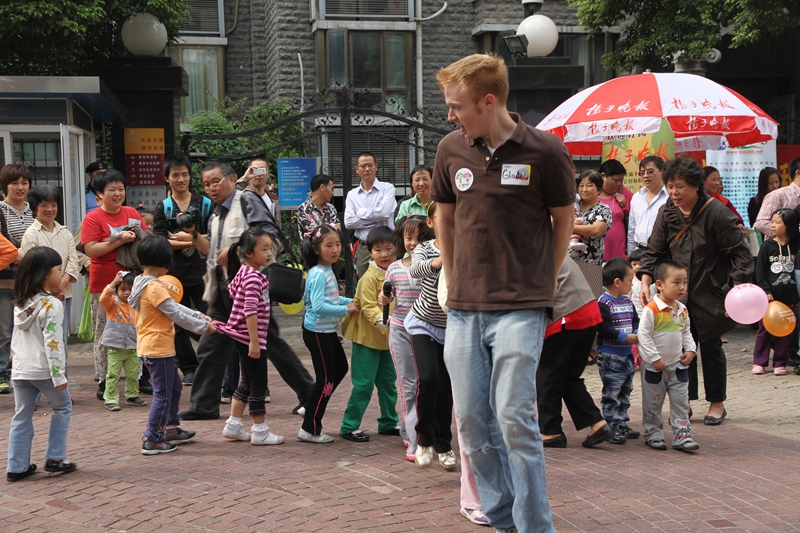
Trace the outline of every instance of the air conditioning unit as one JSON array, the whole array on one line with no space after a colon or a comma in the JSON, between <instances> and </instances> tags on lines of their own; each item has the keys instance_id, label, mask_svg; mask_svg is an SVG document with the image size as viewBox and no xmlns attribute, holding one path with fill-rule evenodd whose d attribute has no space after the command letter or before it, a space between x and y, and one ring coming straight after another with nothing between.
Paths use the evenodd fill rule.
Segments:
<instances>
[{"instance_id":1,"label":"air conditioning unit","mask_svg":"<svg viewBox=\"0 0 800 533\"><path fill-rule=\"evenodd\" d=\"M224 37L224 23L223 0L188 0L192 20L180 29L181 34L196 35L211 35Z\"/></svg>"},{"instance_id":2,"label":"air conditioning unit","mask_svg":"<svg viewBox=\"0 0 800 533\"><path fill-rule=\"evenodd\" d=\"M322 20L329 19L401 19L408 20L413 19L413 0L319 0L319 15Z\"/></svg>"}]
</instances>

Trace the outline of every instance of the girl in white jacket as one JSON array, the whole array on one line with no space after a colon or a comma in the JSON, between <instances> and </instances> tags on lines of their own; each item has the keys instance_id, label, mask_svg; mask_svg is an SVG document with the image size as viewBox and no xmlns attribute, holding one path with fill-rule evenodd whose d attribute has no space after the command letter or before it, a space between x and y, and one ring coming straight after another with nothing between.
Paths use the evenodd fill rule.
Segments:
<instances>
[{"instance_id":1,"label":"girl in white jacket","mask_svg":"<svg viewBox=\"0 0 800 533\"><path fill-rule=\"evenodd\" d=\"M41 392L50 402L52 412L46 458L45 471L66 473L76 470L76 464L66 460L66 443L72 405L65 374L66 358L62 327L64 310L62 302L51 294L60 288L62 258L56 251L47 247L35 247L26 252L17 269L14 285L15 302L14 315L14 329L11 342L11 353L13 360L12 381L15 398L15 413L12 419L9 434L7 473L7 480L14 483L36 472L37 465L30 463L31 442L34 434L33 415L37 395Z\"/></svg>"}]
</instances>

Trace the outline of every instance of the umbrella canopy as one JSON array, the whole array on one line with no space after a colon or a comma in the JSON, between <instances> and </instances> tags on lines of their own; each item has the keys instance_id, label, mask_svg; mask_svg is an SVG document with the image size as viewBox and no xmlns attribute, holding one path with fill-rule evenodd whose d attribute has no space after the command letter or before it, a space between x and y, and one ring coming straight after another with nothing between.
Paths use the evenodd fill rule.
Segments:
<instances>
[{"instance_id":1,"label":"umbrella canopy","mask_svg":"<svg viewBox=\"0 0 800 533\"><path fill-rule=\"evenodd\" d=\"M662 118L666 120L675 135L677 151L717 149L723 146L735 147L775 139L778 134L778 123L757 106L734 91L707 78L691 74L649 73L620 77L589 88L568 99L537 125L538 129L548 131L560 137L573 155L601 155L603 141L609 137L653 133L659 130Z\"/></svg>"}]
</instances>

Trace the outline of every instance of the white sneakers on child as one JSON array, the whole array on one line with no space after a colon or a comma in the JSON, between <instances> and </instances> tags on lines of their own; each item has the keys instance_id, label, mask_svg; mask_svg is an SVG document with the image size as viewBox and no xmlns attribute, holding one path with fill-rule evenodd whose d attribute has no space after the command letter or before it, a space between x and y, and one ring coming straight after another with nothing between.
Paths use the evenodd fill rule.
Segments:
<instances>
[{"instance_id":1,"label":"white sneakers on child","mask_svg":"<svg viewBox=\"0 0 800 533\"><path fill-rule=\"evenodd\" d=\"M278 445L284 443L285 439L284 437L273 434L268 430L265 432L260 433L253 430L250 441L251 445L257 446L270 445Z\"/></svg>"},{"instance_id":2,"label":"white sneakers on child","mask_svg":"<svg viewBox=\"0 0 800 533\"><path fill-rule=\"evenodd\" d=\"M415 464L419 467L423 468L428 467L431 465L433 457L433 448L429 446L418 446L416 451L415 460Z\"/></svg>"},{"instance_id":3,"label":"white sneakers on child","mask_svg":"<svg viewBox=\"0 0 800 533\"><path fill-rule=\"evenodd\" d=\"M242 426L231 426L230 424L226 424L224 428L222 433L224 438L231 440L238 441L247 441L251 440L251 435L244 430Z\"/></svg>"},{"instance_id":4,"label":"white sneakers on child","mask_svg":"<svg viewBox=\"0 0 800 533\"><path fill-rule=\"evenodd\" d=\"M305 442L316 443L331 443L334 441L333 437L322 432L318 435L313 435L301 428L298 433L297 437L299 441Z\"/></svg>"}]
</instances>

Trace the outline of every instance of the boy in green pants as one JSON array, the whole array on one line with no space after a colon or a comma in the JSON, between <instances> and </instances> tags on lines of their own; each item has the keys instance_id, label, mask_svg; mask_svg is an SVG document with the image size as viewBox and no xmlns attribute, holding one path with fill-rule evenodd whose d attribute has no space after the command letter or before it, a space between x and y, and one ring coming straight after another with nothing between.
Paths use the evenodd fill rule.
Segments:
<instances>
[{"instance_id":1,"label":"boy in green pants","mask_svg":"<svg viewBox=\"0 0 800 533\"><path fill-rule=\"evenodd\" d=\"M148 404L138 396L139 386L138 378L141 371L140 363L136 350L137 341L134 312L128 301L135 277L133 273L120 271L110 285L106 286L100 296L99 302L106 312L106 324L101 343L108 348L108 366L104 396L105 407L110 411L120 411L118 385L121 368L125 370L125 404L133 406L144 406Z\"/></svg>"},{"instance_id":2,"label":"boy in green pants","mask_svg":"<svg viewBox=\"0 0 800 533\"><path fill-rule=\"evenodd\" d=\"M381 415L378 419L378 432L382 435L399 435L398 418L395 406L397 401L396 374L388 343L388 324L383 324L383 308L376 303L383 286L386 270L397 258L391 229L385 226L378 226L369 232L366 243L372 259L367 270L359 280L354 300L360 308L359 312L347 316L343 323L343 335L354 343L351 361L351 375L353 387L344 415L340 431L340 437L355 442L368 442L369 435L360 430L362 418L372 396L373 386L377 388Z\"/></svg>"}]
</instances>

